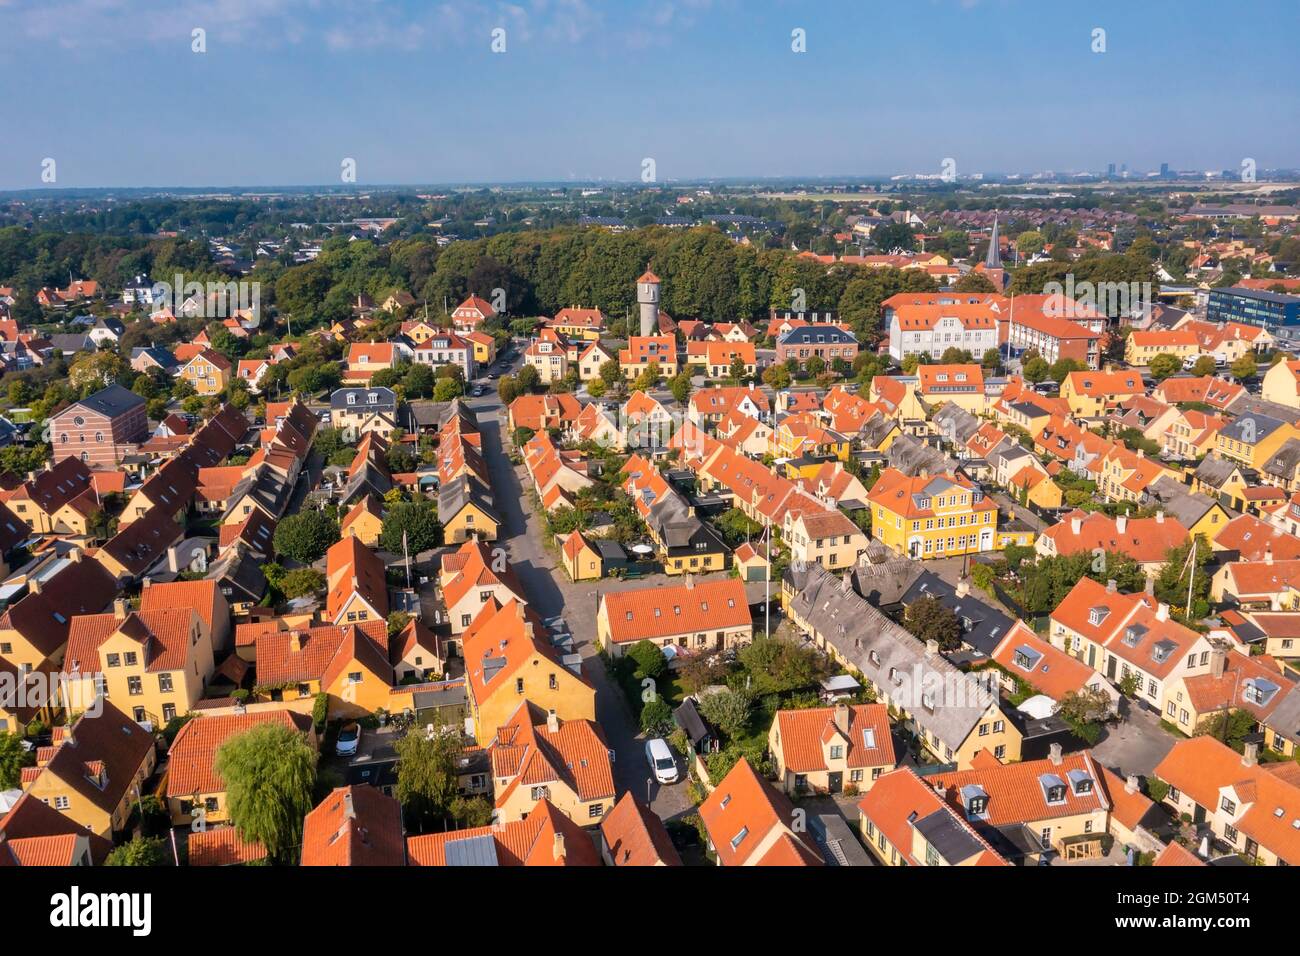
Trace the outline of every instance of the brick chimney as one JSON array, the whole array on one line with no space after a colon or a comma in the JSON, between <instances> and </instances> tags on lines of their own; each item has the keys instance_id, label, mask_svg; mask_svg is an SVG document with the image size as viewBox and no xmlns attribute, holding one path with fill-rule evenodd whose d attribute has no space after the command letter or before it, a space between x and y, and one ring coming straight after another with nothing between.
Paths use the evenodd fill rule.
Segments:
<instances>
[{"instance_id":1,"label":"brick chimney","mask_svg":"<svg viewBox=\"0 0 1300 956\"><path fill-rule=\"evenodd\" d=\"M289 647L292 653L301 653L305 647L306 641L306 633L300 630L295 630L290 632L289 639Z\"/></svg>"},{"instance_id":2,"label":"brick chimney","mask_svg":"<svg viewBox=\"0 0 1300 956\"><path fill-rule=\"evenodd\" d=\"M1258 743L1249 742L1245 744L1242 760L1243 767L1252 767L1256 765L1258 754Z\"/></svg>"},{"instance_id":3,"label":"brick chimney","mask_svg":"<svg viewBox=\"0 0 1300 956\"><path fill-rule=\"evenodd\" d=\"M113 613L116 620L121 621L127 617L128 612L128 608L126 600L120 598L113 600Z\"/></svg>"},{"instance_id":4,"label":"brick chimney","mask_svg":"<svg viewBox=\"0 0 1300 956\"><path fill-rule=\"evenodd\" d=\"M1157 605L1156 616L1156 620L1163 622L1169 620L1169 604L1161 602Z\"/></svg>"},{"instance_id":5,"label":"brick chimney","mask_svg":"<svg viewBox=\"0 0 1300 956\"><path fill-rule=\"evenodd\" d=\"M1158 510L1155 516L1155 520L1157 524L1163 524L1165 519L1165 514L1163 510Z\"/></svg>"},{"instance_id":6,"label":"brick chimney","mask_svg":"<svg viewBox=\"0 0 1300 956\"><path fill-rule=\"evenodd\" d=\"M1136 794L1139 790L1138 776L1131 774L1127 776L1125 786L1125 791L1130 794Z\"/></svg>"},{"instance_id":7,"label":"brick chimney","mask_svg":"<svg viewBox=\"0 0 1300 956\"><path fill-rule=\"evenodd\" d=\"M1081 533L1082 521L1081 517L1076 516L1071 518L1071 530L1072 534L1077 535Z\"/></svg>"},{"instance_id":8,"label":"brick chimney","mask_svg":"<svg viewBox=\"0 0 1300 956\"><path fill-rule=\"evenodd\" d=\"M1112 593L1112 594L1117 592L1117 583L1116 579L1108 579L1107 583L1106 588L1107 593Z\"/></svg>"},{"instance_id":9,"label":"brick chimney","mask_svg":"<svg viewBox=\"0 0 1300 956\"><path fill-rule=\"evenodd\" d=\"M1215 647L1211 653L1211 672L1213 677L1217 679L1223 677L1226 667L1226 651L1221 647Z\"/></svg>"},{"instance_id":10,"label":"brick chimney","mask_svg":"<svg viewBox=\"0 0 1300 956\"><path fill-rule=\"evenodd\" d=\"M1051 743L1049 750L1049 759L1052 764L1058 766L1062 763L1063 755L1062 747L1060 743Z\"/></svg>"},{"instance_id":11,"label":"brick chimney","mask_svg":"<svg viewBox=\"0 0 1300 956\"><path fill-rule=\"evenodd\" d=\"M1119 515L1116 519L1116 530L1118 534L1123 534L1126 530L1128 520L1126 515Z\"/></svg>"},{"instance_id":12,"label":"brick chimney","mask_svg":"<svg viewBox=\"0 0 1300 956\"><path fill-rule=\"evenodd\" d=\"M546 723L548 732L552 734L558 733L559 728L558 717L556 711L550 710L547 715Z\"/></svg>"},{"instance_id":13,"label":"brick chimney","mask_svg":"<svg viewBox=\"0 0 1300 956\"><path fill-rule=\"evenodd\" d=\"M940 650L938 641L933 639L926 640L926 648L927 656L938 656Z\"/></svg>"},{"instance_id":14,"label":"brick chimney","mask_svg":"<svg viewBox=\"0 0 1300 956\"><path fill-rule=\"evenodd\" d=\"M565 838L562 832L557 830L554 835L553 846L553 859L559 861L566 859L566 851Z\"/></svg>"},{"instance_id":15,"label":"brick chimney","mask_svg":"<svg viewBox=\"0 0 1300 956\"><path fill-rule=\"evenodd\" d=\"M835 705L833 712L833 721L836 728L842 733L847 736L849 732L849 707L844 703L840 702Z\"/></svg>"}]
</instances>

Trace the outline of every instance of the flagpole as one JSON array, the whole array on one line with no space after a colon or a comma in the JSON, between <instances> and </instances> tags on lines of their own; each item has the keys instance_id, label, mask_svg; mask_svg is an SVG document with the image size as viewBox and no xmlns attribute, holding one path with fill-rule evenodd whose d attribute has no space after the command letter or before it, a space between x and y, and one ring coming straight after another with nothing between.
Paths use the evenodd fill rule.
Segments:
<instances>
[{"instance_id":1,"label":"flagpole","mask_svg":"<svg viewBox=\"0 0 1300 956\"><path fill-rule=\"evenodd\" d=\"M411 587L410 576L410 559L407 538L407 532L404 528L402 541L405 560L406 578L407 589Z\"/></svg>"},{"instance_id":2,"label":"flagpole","mask_svg":"<svg viewBox=\"0 0 1300 956\"><path fill-rule=\"evenodd\" d=\"M771 526L769 525L767 531L767 550L765 566L765 637L770 637L770 592L771 576L770 572L771 550Z\"/></svg>"}]
</instances>

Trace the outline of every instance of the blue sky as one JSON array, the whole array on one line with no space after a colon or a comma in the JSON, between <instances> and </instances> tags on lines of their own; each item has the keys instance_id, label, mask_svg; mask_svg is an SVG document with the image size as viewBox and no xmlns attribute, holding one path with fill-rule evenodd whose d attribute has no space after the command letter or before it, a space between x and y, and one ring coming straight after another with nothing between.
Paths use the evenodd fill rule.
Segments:
<instances>
[{"instance_id":1,"label":"blue sky","mask_svg":"<svg viewBox=\"0 0 1300 956\"><path fill-rule=\"evenodd\" d=\"M827 2L768 0L425 0L0 0L0 189L40 187L41 160L54 158L60 187L111 186L338 184L343 157L356 159L358 184L639 178L643 157L654 157L659 180L739 176L839 176L937 170L947 156L961 172L1100 169L1111 161L1135 168L1236 168L1249 156L1262 168L1300 166L1300 66L1294 52L1300 9L1295 0L1264 1L866 0ZM191 52L193 29L206 29L207 53ZM791 52L791 30L805 30L807 53ZM491 52L492 29L505 28L506 53ZM1092 30L1105 29L1106 53L1092 53Z\"/></svg>"}]
</instances>

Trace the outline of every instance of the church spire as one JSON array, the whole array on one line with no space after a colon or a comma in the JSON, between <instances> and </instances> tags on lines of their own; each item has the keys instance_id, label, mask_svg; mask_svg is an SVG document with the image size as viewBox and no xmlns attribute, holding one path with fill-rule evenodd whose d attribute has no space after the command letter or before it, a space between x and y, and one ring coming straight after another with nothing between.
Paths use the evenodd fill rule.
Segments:
<instances>
[{"instance_id":1,"label":"church spire","mask_svg":"<svg viewBox=\"0 0 1300 956\"><path fill-rule=\"evenodd\" d=\"M987 269L1002 269L1003 265L1000 257L999 240L998 220L996 216L993 223L988 251L986 256L985 265Z\"/></svg>"}]
</instances>

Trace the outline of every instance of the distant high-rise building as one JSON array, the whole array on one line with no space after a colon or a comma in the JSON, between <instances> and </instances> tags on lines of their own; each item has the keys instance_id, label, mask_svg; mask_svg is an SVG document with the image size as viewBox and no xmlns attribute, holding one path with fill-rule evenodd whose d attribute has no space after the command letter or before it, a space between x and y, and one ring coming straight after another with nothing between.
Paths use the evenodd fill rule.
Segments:
<instances>
[{"instance_id":1,"label":"distant high-rise building","mask_svg":"<svg viewBox=\"0 0 1300 956\"><path fill-rule=\"evenodd\" d=\"M1108 164L1107 169L1107 175L1111 177L1115 176L1116 170L1116 164L1112 162Z\"/></svg>"},{"instance_id":2,"label":"distant high-rise building","mask_svg":"<svg viewBox=\"0 0 1300 956\"><path fill-rule=\"evenodd\" d=\"M657 334L660 297L660 279L648 270L637 280L637 297L640 313L640 335L645 336L652 336Z\"/></svg>"},{"instance_id":3,"label":"distant high-rise building","mask_svg":"<svg viewBox=\"0 0 1300 956\"><path fill-rule=\"evenodd\" d=\"M1167 162L1160 165L1160 174L1161 178L1167 178L1169 175L1169 165Z\"/></svg>"}]
</instances>

